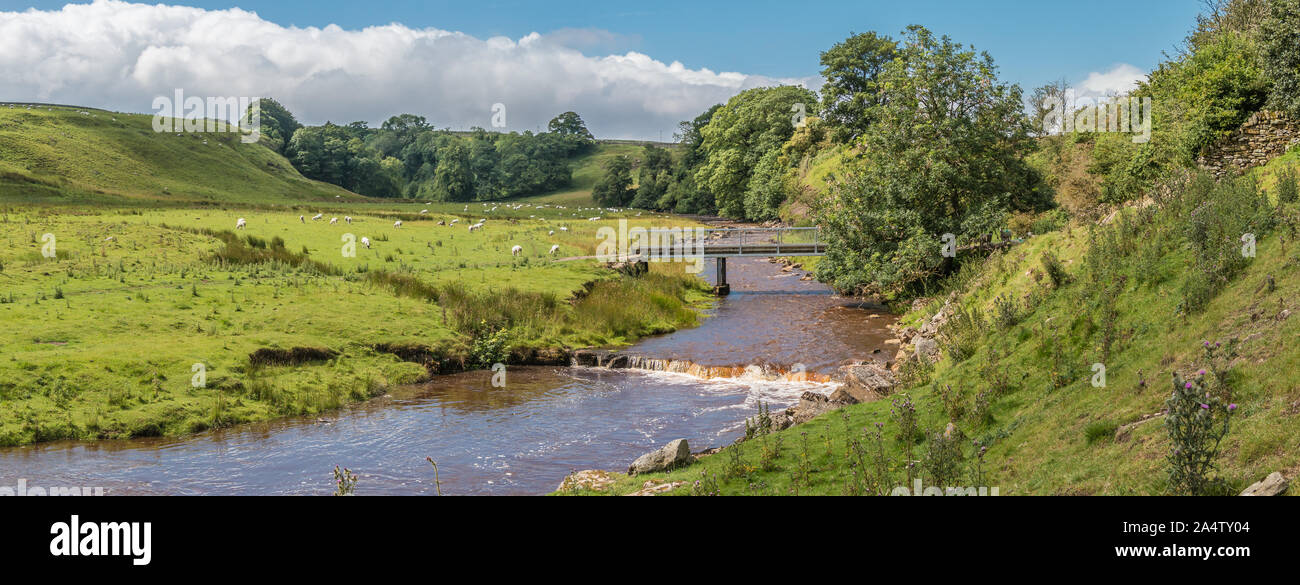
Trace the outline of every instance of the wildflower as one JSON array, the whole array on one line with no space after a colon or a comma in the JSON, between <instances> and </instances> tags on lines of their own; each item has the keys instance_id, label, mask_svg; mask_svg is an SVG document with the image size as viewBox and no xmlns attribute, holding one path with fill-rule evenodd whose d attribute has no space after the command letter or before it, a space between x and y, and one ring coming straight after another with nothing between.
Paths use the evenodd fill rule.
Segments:
<instances>
[{"instance_id":1,"label":"wildflower","mask_svg":"<svg viewBox=\"0 0 1300 585\"><path fill-rule=\"evenodd\" d=\"M1227 408L1229 412L1235 411L1237 409L1238 405L1234 403L1230 404L1229 404Z\"/></svg>"},{"instance_id":2,"label":"wildflower","mask_svg":"<svg viewBox=\"0 0 1300 585\"><path fill-rule=\"evenodd\" d=\"M1187 389L1191 389L1193 386L1194 385L1190 382L1186 382L1184 386Z\"/></svg>"},{"instance_id":3,"label":"wildflower","mask_svg":"<svg viewBox=\"0 0 1300 585\"><path fill-rule=\"evenodd\" d=\"M1202 369L1201 368L1198 372L1199 377L1200 376L1204 376L1206 374L1206 370Z\"/></svg>"},{"instance_id":4,"label":"wildflower","mask_svg":"<svg viewBox=\"0 0 1300 585\"><path fill-rule=\"evenodd\" d=\"M1208 409L1210 408L1208 404L1201 403L1203 404L1200 405L1202 409Z\"/></svg>"}]
</instances>

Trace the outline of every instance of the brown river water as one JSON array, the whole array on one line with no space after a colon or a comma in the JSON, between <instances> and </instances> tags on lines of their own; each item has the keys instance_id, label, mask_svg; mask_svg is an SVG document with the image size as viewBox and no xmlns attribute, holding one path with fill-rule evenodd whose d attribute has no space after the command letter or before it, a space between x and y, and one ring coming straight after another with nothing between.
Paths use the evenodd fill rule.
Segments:
<instances>
[{"instance_id":1,"label":"brown river water","mask_svg":"<svg viewBox=\"0 0 1300 585\"><path fill-rule=\"evenodd\" d=\"M59 442L0 450L0 487L102 487L110 494L284 494L327 495L333 492L333 466L350 467L358 476L358 495L434 494L434 474L425 457L437 460L443 495L525 495L551 492L570 471L585 469L624 469L637 456L676 438L687 438L693 450L727 445L743 434L744 421L763 402L779 408L796 403L803 391L831 392L828 374L837 366L857 359L887 359L897 347L883 345L894 319L882 308L833 294L827 287L761 259L730 259L727 266L732 295L721 299L699 327L645 340L620 352L637 356L632 369L510 367L505 387L493 388L489 371L450 375L321 417L293 418L214 431L178 439L140 439L92 442ZM712 279L712 261L703 274Z\"/></svg>"}]
</instances>

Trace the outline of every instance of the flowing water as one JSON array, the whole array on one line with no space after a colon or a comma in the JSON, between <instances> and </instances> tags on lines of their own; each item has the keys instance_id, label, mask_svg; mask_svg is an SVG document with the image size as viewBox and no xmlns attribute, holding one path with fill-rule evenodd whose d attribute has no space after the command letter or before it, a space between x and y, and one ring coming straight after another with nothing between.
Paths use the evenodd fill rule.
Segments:
<instances>
[{"instance_id":1,"label":"flowing water","mask_svg":"<svg viewBox=\"0 0 1300 585\"><path fill-rule=\"evenodd\" d=\"M804 391L829 392L835 387L827 378L836 366L857 359L882 359L896 348L884 344L892 318L883 309L832 294L826 287L760 259L730 259L727 268L733 294L722 300L700 327L642 341L621 352L635 356L629 369L534 367L511 367L504 388L493 388L490 372L470 372L444 377L321 417L296 418L219 430L180 439L140 439L86 443L60 442L0 450L0 487L100 487L112 494L330 494L334 465L348 466L359 475L358 494L434 494L434 473L425 456L437 460L443 494L537 494L552 491L570 470L623 468L641 454L676 438L687 438L693 450L730 443L743 433L744 421L762 402L781 407L793 404Z\"/></svg>"}]
</instances>

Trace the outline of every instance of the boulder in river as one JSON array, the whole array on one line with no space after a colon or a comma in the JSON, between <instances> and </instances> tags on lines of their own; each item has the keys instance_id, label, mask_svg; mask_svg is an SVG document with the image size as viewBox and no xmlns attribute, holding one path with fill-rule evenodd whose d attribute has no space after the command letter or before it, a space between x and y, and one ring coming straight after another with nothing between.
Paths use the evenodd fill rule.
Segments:
<instances>
[{"instance_id":1,"label":"boulder in river","mask_svg":"<svg viewBox=\"0 0 1300 585\"><path fill-rule=\"evenodd\" d=\"M677 439L655 451L643 455L637 458L628 468L628 475L632 475L670 470L687 464L693 460L688 443L685 439Z\"/></svg>"},{"instance_id":2,"label":"boulder in river","mask_svg":"<svg viewBox=\"0 0 1300 585\"><path fill-rule=\"evenodd\" d=\"M841 390L854 398L856 402L870 402L878 400L892 393L895 385L895 380L892 372L875 364L865 364L842 366L833 374L832 379L842 383Z\"/></svg>"}]
</instances>

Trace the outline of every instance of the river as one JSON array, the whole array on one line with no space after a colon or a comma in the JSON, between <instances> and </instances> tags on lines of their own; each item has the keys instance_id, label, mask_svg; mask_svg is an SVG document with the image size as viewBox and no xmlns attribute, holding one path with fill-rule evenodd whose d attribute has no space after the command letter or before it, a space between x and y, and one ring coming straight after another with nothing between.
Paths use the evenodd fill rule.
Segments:
<instances>
[{"instance_id":1,"label":"river","mask_svg":"<svg viewBox=\"0 0 1300 585\"><path fill-rule=\"evenodd\" d=\"M884 344L892 318L884 309L833 294L827 287L761 259L730 259L727 267L732 294L720 300L700 327L645 340L620 352L642 357L636 369L512 367L503 388L493 388L489 371L449 375L320 417L293 418L214 431L177 439L139 439L91 442L56 442L0 450L0 486L102 487L110 494L284 494L327 495L333 492L333 466L349 466L359 477L356 494L434 494L434 473L425 456L437 460L443 495L524 495L551 492L569 471L585 469L622 469L641 454L676 438L687 438L693 450L728 444L743 434L744 421L763 402L779 408L795 403L804 391L830 392L834 386L823 380L837 366L855 359L886 359L896 348ZM711 261L704 275L714 275Z\"/></svg>"}]
</instances>

